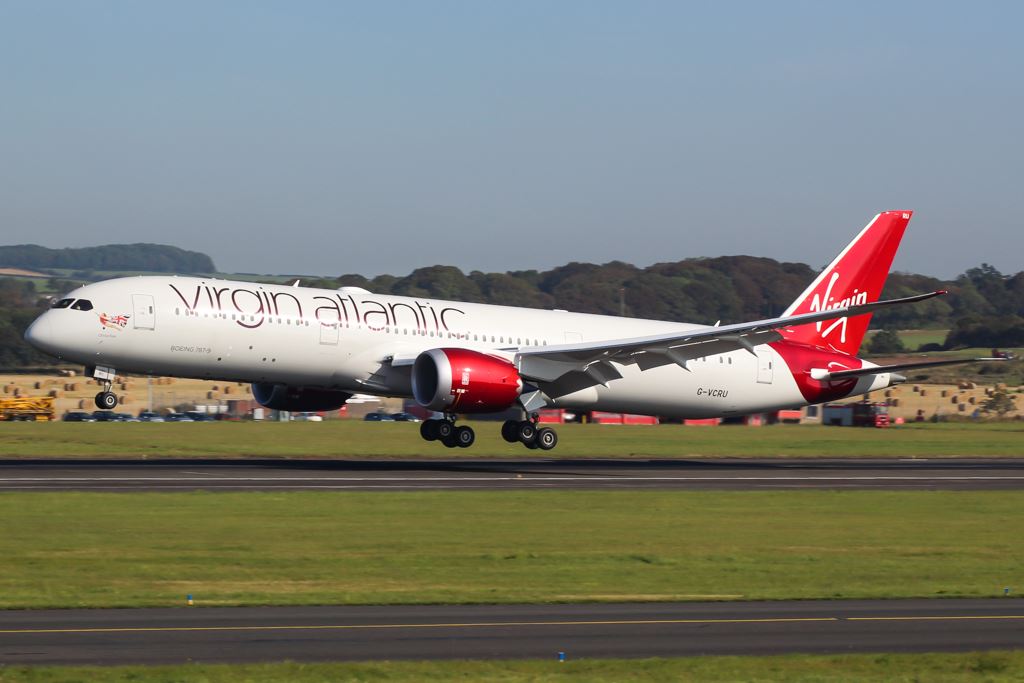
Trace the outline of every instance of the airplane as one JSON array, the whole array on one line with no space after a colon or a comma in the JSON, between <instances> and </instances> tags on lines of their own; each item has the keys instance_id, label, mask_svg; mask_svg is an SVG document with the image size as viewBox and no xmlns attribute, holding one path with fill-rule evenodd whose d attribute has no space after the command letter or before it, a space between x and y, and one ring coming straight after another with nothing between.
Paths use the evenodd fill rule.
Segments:
<instances>
[{"instance_id":1,"label":"airplane","mask_svg":"<svg viewBox=\"0 0 1024 683\"><path fill-rule=\"evenodd\" d=\"M500 435L509 442L549 451L559 442L555 430L537 425L542 408L630 413L675 418L727 417L802 407L872 392L904 381L901 370L997 359L927 360L880 366L856 357L874 311L946 294L940 291L884 301L878 299L912 211L886 211L875 216L779 317L740 323L705 325L375 294L354 286L335 290L180 276L144 276L120 278L85 285L60 298L25 331L29 344L62 360L83 364L104 389L95 396L98 408L111 409L118 403L110 388L117 372L248 382L257 403L275 410L314 412L340 409L353 394L412 398L423 407L443 416L421 422L421 437L451 447L470 447L476 439L472 427L456 424L456 415L496 413L519 407L526 419L504 421Z\"/></svg>"}]
</instances>

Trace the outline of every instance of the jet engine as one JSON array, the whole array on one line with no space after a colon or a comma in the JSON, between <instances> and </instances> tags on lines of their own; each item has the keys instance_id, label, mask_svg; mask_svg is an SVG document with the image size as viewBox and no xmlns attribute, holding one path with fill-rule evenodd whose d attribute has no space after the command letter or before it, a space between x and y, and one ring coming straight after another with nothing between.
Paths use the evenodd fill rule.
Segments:
<instances>
[{"instance_id":1,"label":"jet engine","mask_svg":"<svg viewBox=\"0 0 1024 683\"><path fill-rule=\"evenodd\" d=\"M472 350L457 348L438 348L423 352L415 360L412 372L412 388L414 397L419 404L433 411L469 413L484 413L499 412L512 406L522 391L523 383L516 368L507 360Z\"/></svg>"},{"instance_id":2,"label":"jet engine","mask_svg":"<svg viewBox=\"0 0 1024 683\"><path fill-rule=\"evenodd\" d=\"M276 410L299 412L316 412L337 410L350 398L351 394L339 391L317 388L268 383L253 383L251 388L255 400L265 407Z\"/></svg>"}]
</instances>

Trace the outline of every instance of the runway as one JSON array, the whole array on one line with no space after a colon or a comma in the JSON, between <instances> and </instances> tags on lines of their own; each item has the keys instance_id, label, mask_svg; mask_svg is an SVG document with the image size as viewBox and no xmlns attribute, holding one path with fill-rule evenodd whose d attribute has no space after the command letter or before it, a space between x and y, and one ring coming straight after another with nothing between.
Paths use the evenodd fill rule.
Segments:
<instances>
[{"instance_id":1,"label":"runway","mask_svg":"<svg viewBox=\"0 0 1024 683\"><path fill-rule=\"evenodd\" d=\"M883 489L1018 490L1024 488L1024 459L776 459L639 460L635 459L383 460L250 459L86 460L0 460L0 491L155 491L200 490L243 491L270 490L325 490L348 491L596 489L708 489L743 490L802 489Z\"/></svg>"},{"instance_id":2,"label":"runway","mask_svg":"<svg viewBox=\"0 0 1024 683\"><path fill-rule=\"evenodd\" d=\"M0 664L99 664L211 662L485 658L554 658L562 651L568 658L682 656L705 654L742 654L949 651L1020 647L1024 642L1024 604L1015 599L995 600L813 601L782 602L568 605L201 608L0 612Z\"/></svg>"}]
</instances>

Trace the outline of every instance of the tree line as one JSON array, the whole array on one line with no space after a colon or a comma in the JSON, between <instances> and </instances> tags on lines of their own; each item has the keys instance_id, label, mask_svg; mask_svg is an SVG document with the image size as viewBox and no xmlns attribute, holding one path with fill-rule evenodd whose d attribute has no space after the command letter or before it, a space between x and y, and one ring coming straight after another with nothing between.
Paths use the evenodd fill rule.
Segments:
<instances>
[{"instance_id":1,"label":"tree line","mask_svg":"<svg viewBox=\"0 0 1024 683\"><path fill-rule=\"evenodd\" d=\"M405 276L383 275L370 279L354 274L343 275L335 281L320 281L319 286L352 285L383 293L568 310L582 312L701 323L736 322L779 316L817 275L808 265L745 255L690 259L640 268L619 261L603 264L572 263L543 272L533 270L502 273L463 272L449 265L420 268ZM873 314L872 327L886 329L950 329L942 348L1001 346L1024 347L1024 271L1006 276L990 265L982 264L951 280L899 272L889 275L882 298L895 298L945 289L950 293L918 304L896 307Z\"/></svg>"},{"instance_id":2,"label":"tree line","mask_svg":"<svg viewBox=\"0 0 1024 683\"><path fill-rule=\"evenodd\" d=\"M88 271L134 271L203 274L211 274L217 271L209 255L166 245L138 243L134 244L117 244L91 247L54 249L32 244L22 245L0 246L0 267L13 267L46 272L52 269L66 269L78 271L85 277L89 277Z\"/></svg>"}]
</instances>

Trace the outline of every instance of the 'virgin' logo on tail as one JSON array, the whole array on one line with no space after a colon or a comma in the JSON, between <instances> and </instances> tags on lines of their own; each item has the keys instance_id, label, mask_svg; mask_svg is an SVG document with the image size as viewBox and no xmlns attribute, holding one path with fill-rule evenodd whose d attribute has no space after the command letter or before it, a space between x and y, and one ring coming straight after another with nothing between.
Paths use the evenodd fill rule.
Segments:
<instances>
[{"instance_id":1,"label":"'virgin' logo on tail","mask_svg":"<svg viewBox=\"0 0 1024 683\"><path fill-rule=\"evenodd\" d=\"M836 301L832 294L835 285L840 276L838 272L833 271L823 296L814 293L810 307L811 313L845 308L851 306L867 303L867 293L854 288L851 295ZM840 332L840 343L846 343L847 317L842 317L830 322L829 326L823 330L824 321L818 321L815 326L823 340L838 328Z\"/></svg>"}]
</instances>

